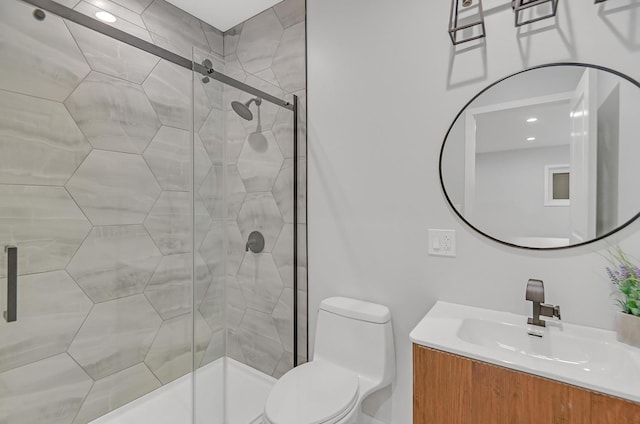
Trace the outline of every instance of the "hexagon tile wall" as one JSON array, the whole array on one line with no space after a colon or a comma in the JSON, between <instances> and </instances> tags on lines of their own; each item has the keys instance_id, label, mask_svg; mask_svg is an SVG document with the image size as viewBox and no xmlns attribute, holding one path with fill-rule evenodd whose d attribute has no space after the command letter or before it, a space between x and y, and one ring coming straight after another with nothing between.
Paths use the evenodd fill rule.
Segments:
<instances>
[{"instance_id":1,"label":"hexagon tile wall","mask_svg":"<svg viewBox=\"0 0 640 424\"><path fill-rule=\"evenodd\" d=\"M191 73L151 55L49 14L44 22L33 19L31 7L17 0L0 1L0 74L0 238L20 245L20 320L11 326L0 325L0 422L86 423L187 373L191 369L190 188ZM305 0L286 0L224 34L162 0L104 0L98 3L118 17L116 27L188 58L194 46L208 53L232 76L280 97L300 96L299 157L293 159L291 114L263 102L258 123L243 121L228 111L231 99L248 100L248 95L227 88L212 96L212 86L195 83L195 245L195 341L197 366L209 363L224 354L222 340L227 336L227 354L270 375L279 376L291 367L293 347L293 238L292 161L300 161L299 220L299 344L300 360L306 360L305 99ZM245 254L244 245L249 232L258 228L266 235L266 251L260 255ZM93 15L98 9L94 1L57 0L82 13ZM227 183L228 198L225 212L220 207L223 180ZM226 229L228 239L225 276L221 241ZM226 288L228 334L224 325L225 284ZM250 135L260 132L259 144ZM6 267L0 262L0 279Z\"/></svg>"}]
</instances>

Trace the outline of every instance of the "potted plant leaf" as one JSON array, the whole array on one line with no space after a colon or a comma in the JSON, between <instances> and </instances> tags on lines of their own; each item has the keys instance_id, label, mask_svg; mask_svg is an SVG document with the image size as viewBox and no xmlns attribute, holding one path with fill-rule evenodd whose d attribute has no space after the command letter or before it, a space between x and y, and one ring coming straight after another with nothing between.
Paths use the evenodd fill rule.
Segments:
<instances>
[{"instance_id":1,"label":"potted plant leaf","mask_svg":"<svg viewBox=\"0 0 640 424\"><path fill-rule=\"evenodd\" d=\"M618 291L620 295L617 301L622 309L617 318L617 340L624 343L638 347L640 347L640 268L632 262L619 246L612 252L610 252L609 265L606 270L611 281Z\"/></svg>"}]
</instances>

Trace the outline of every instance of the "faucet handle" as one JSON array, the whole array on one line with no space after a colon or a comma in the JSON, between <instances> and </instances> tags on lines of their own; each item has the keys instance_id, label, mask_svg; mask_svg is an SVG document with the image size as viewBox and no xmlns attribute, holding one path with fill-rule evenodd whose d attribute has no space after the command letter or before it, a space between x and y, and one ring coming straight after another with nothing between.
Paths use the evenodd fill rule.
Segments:
<instances>
[{"instance_id":1,"label":"faucet handle","mask_svg":"<svg viewBox=\"0 0 640 424\"><path fill-rule=\"evenodd\" d=\"M533 279L529 279L526 288L526 300L535 302L544 303L545 299L544 290L544 285L542 280Z\"/></svg>"}]
</instances>

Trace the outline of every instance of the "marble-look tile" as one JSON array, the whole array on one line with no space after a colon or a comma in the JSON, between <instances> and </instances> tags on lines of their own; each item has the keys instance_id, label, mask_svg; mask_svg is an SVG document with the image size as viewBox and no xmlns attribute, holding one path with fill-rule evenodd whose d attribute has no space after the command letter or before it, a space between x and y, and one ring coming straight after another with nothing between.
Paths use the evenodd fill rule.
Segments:
<instances>
[{"instance_id":1,"label":"marble-look tile","mask_svg":"<svg viewBox=\"0 0 640 424\"><path fill-rule=\"evenodd\" d=\"M208 51L210 48L202 28L198 19L164 0L156 0L142 13L142 17L149 31L160 36L165 39L170 41L171 43L183 57L191 58L192 54L192 46Z\"/></svg>"},{"instance_id":2,"label":"marble-look tile","mask_svg":"<svg viewBox=\"0 0 640 424\"><path fill-rule=\"evenodd\" d=\"M134 366L99 380L95 382L81 408L77 416L73 422L75 424L85 424L142 396L160 387L161 384L143 362Z\"/></svg>"},{"instance_id":3,"label":"marble-look tile","mask_svg":"<svg viewBox=\"0 0 640 424\"><path fill-rule=\"evenodd\" d=\"M223 32L212 26L202 21L201 22L201 26L209 45L211 51L223 57L224 55L224 36Z\"/></svg>"},{"instance_id":4,"label":"marble-look tile","mask_svg":"<svg viewBox=\"0 0 640 424\"><path fill-rule=\"evenodd\" d=\"M252 105L251 107L254 114L254 119L250 121L242 120L244 126L248 133L259 132L272 129L276 116L281 107L267 101L263 101L259 107ZM246 78L245 82L250 85L278 98L284 98L284 92L276 85L270 83L253 75L249 74ZM239 101L244 103L254 97L250 93L240 92Z\"/></svg>"},{"instance_id":5,"label":"marble-look tile","mask_svg":"<svg viewBox=\"0 0 640 424\"><path fill-rule=\"evenodd\" d=\"M244 23L241 23L232 28L228 30L224 33L224 55L225 57L236 52L237 45L241 34Z\"/></svg>"},{"instance_id":6,"label":"marble-look tile","mask_svg":"<svg viewBox=\"0 0 640 424\"><path fill-rule=\"evenodd\" d=\"M90 230L91 225L63 187L16 186L0 185L0 239L4 243L18 246L19 274L29 274L64 269ZM0 278L6 277L6 255L2 254L0 258Z\"/></svg>"},{"instance_id":7,"label":"marble-look tile","mask_svg":"<svg viewBox=\"0 0 640 424\"><path fill-rule=\"evenodd\" d=\"M225 308L225 276L215 276L208 288L203 300L198 309L212 331L218 331L224 328Z\"/></svg>"},{"instance_id":8,"label":"marble-look tile","mask_svg":"<svg viewBox=\"0 0 640 424\"><path fill-rule=\"evenodd\" d=\"M201 85L195 83L192 90L192 72L162 59L142 85L162 124L190 131L194 124L196 129L200 128L207 117L211 107L209 100ZM193 105L195 117L192 123L191 114ZM194 91L195 106L191 96Z\"/></svg>"},{"instance_id":9,"label":"marble-look tile","mask_svg":"<svg viewBox=\"0 0 640 424\"><path fill-rule=\"evenodd\" d=\"M239 326L239 330L249 331L258 334L260 334L275 341L280 341L279 331L276 327L276 323L270 314L258 311L251 308L248 308L245 313L243 318Z\"/></svg>"},{"instance_id":10,"label":"marble-look tile","mask_svg":"<svg viewBox=\"0 0 640 424\"><path fill-rule=\"evenodd\" d=\"M0 423L13 424L25 423L70 424L79 410L87 394L92 387L93 381L67 354L64 353L27 365L0 374Z\"/></svg>"},{"instance_id":11,"label":"marble-look tile","mask_svg":"<svg viewBox=\"0 0 640 424\"><path fill-rule=\"evenodd\" d=\"M226 356L245 364L247 363L244 357L241 347L241 342L237 330L229 329L227 333L226 342Z\"/></svg>"},{"instance_id":12,"label":"marble-look tile","mask_svg":"<svg viewBox=\"0 0 640 424\"><path fill-rule=\"evenodd\" d=\"M142 223L146 215L154 204L161 190L147 165L141 156L129 154L98 150L94 149L65 186L74 199L94 225L117 225Z\"/></svg>"},{"instance_id":13,"label":"marble-look tile","mask_svg":"<svg viewBox=\"0 0 640 424\"><path fill-rule=\"evenodd\" d=\"M190 202L191 196L189 192L164 191L143 223L160 250L165 255L183 253L191 251L191 213Z\"/></svg>"},{"instance_id":14,"label":"marble-look tile","mask_svg":"<svg viewBox=\"0 0 640 424\"><path fill-rule=\"evenodd\" d=\"M199 135L203 143L204 148L208 152L210 160L215 164L222 164L224 160L225 126L225 111L217 108L212 108L209 113L209 114L199 130Z\"/></svg>"},{"instance_id":15,"label":"marble-look tile","mask_svg":"<svg viewBox=\"0 0 640 424\"><path fill-rule=\"evenodd\" d=\"M145 9L151 4L153 0L113 0L113 2L118 4L138 14L142 14Z\"/></svg>"},{"instance_id":16,"label":"marble-look tile","mask_svg":"<svg viewBox=\"0 0 640 424\"><path fill-rule=\"evenodd\" d=\"M195 326L191 314L186 314L164 321L145 359L145 363L162 383L166 384L192 371L192 363L197 364L201 362L211 339L211 332L203 318L195 311ZM191 333L195 334L195 354L192 353Z\"/></svg>"},{"instance_id":17,"label":"marble-look tile","mask_svg":"<svg viewBox=\"0 0 640 424\"><path fill-rule=\"evenodd\" d=\"M214 276L218 276L227 275L235 275L245 254L246 239L243 238L235 221L214 221L200 249L200 253ZM223 244L225 240L225 235L227 248L226 255L223 254L224 250Z\"/></svg>"},{"instance_id":18,"label":"marble-look tile","mask_svg":"<svg viewBox=\"0 0 640 424\"><path fill-rule=\"evenodd\" d=\"M293 302L294 291L290 288L285 288L282 293L272 313L272 320L275 328L286 352L293 352L294 329L293 324L294 315Z\"/></svg>"},{"instance_id":19,"label":"marble-look tile","mask_svg":"<svg viewBox=\"0 0 640 424\"><path fill-rule=\"evenodd\" d=\"M308 324L308 292L299 290L297 294L298 298L298 326L297 330L298 340L298 357L299 363L302 357L302 362L306 362L308 359L308 334L307 330Z\"/></svg>"},{"instance_id":20,"label":"marble-look tile","mask_svg":"<svg viewBox=\"0 0 640 424\"><path fill-rule=\"evenodd\" d=\"M237 275L238 282L242 290L248 307L268 314L272 313L282 293L284 286L276 266L270 254L260 253L262 254L247 254L244 259L241 265Z\"/></svg>"},{"instance_id":21,"label":"marble-look tile","mask_svg":"<svg viewBox=\"0 0 640 424\"><path fill-rule=\"evenodd\" d=\"M135 295L95 305L67 351L84 369L93 378L98 380L142 362L160 327L162 320L143 295Z\"/></svg>"},{"instance_id":22,"label":"marble-look tile","mask_svg":"<svg viewBox=\"0 0 640 424\"><path fill-rule=\"evenodd\" d=\"M136 83L141 84L157 64L160 58L87 28L67 21L68 27L92 69L112 76L121 78Z\"/></svg>"},{"instance_id":23,"label":"marble-look tile","mask_svg":"<svg viewBox=\"0 0 640 424\"><path fill-rule=\"evenodd\" d=\"M275 262L278 268L283 281L286 287L293 288L293 224L285 224L274 247L272 254ZM298 246L299 250L298 259L298 286L300 289L301 283L301 278L306 272L306 255L302 254L305 250L306 235L304 225L298 223ZM306 279L304 285L306 286Z\"/></svg>"},{"instance_id":24,"label":"marble-look tile","mask_svg":"<svg viewBox=\"0 0 640 424\"><path fill-rule=\"evenodd\" d=\"M242 66L236 54L232 54L225 57L225 74L232 78L242 82L246 82L247 74L242 67ZM239 101L244 92L228 85L224 87L224 103L226 111L232 111L231 103L236 100Z\"/></svg>"},{"instance_id":25,"label":"marble-look tile","mask_svg":"<svg viewBox=\"0 0 640 424\"><path fill-rule=\"evenodd\" d=\"M275 182L272 190L273 196L276 202L284 220L287 223L293 223L294 218L293 197L293 159L286 159ZM306 223L306 162L305 158L298 158L298 184L297 211L298 223Z\"/></svg>"},{"instance_id":26,"label":"marble-look tile","mask_svg":"<svg viewBox=\"0 0 640 424\"><path fill-rule=\"evenodd\" d=\"M265 69L271 66L273 57L283 34L283 28L272 8L267 10L245 22L237 45L236 52L241 62L244 69L248 72L255 73Z\"/></svg>"},{"instance_id":27,"label":"marble-look tile","mask_svg":"<svg viewBox=\"0 0 640 424\"><path fill-rule=\"evenodd\" d=\"M226 276L226 305L227 313L226 315L228 328L237 329L241 322L247 307L242 289L237 280L236 276Z\"/></svg>"},{"instance_id":28,"label":"marble-look tile","mask_svg":"<svg viewBox=\"0 0 640 424\"><path fill-rule=\"evenodd\" d=\"M293 158L294 154L294 127L293 112L287 109L280 108L276 116L273 126L272 131L276 139L282 153L286 159ZM299 147L300 149L300 142Z\"/></svg>"},{"instance_id":29,"label":"marble-look tile","mask_svg":"<svg viewBox=\"0 0 640 424\"><path fill-rule=\"evenodd\" d=\"M305 0L284 0L273 7L274 11L278 17L283 27L286 28L305 21L306 9L305 4Z\"/></svg>"},{"instance_id":30,"label":"marble-look tile","mask_svg":"<svg viewBox=\"0 0 640 424\"><path fill-rule=\"evenodd\" d=\"M225 332L223 329L212 334L209 344L201 361L199 367L206 365L225 356L225 350L226 352L225 344Z\"/></svg>"},{"instance_id":31,"label":"marble-look tile","mask_svg":"<svg viewBox=\"0 0 640 424\"><path fill-rule=\"evenodd\" d=\"M71 278L63 270L54 272L26 275L19 278L18 320L10 324L0 320L0 372L4 371L46 358L53 355L65 352L93 304ZM6 287L6 280L0 280L0 287Z\"/></svg>"},{"instance_id":32,"label":"marble-look tile","mask_svg":"<svg viewBox=\"0 0 640 424\"><path fill-rule=\"evenodd\" d=\"M2 63L2 76L0 80L0 88L51 100L62 101L70 94L90 70L81 53L66 27L62 19L50 13L45 21L38 21L33 18L33 6L20 1L11 1L5 0L0 2L0 32L2 39L0 46L0 63Z\"/></svg>"},{"instance_id":33,"label":"marble-look tile","mask_svg":"<svg viewBox=\"0 0 640 424\"><path fill-rule=\"evenodd\" d=\"M244 127L243 121L237 114L227 110L226 117L225 133L226 147L226 153L227 163L236 163L239 157L246 140L247 140L247 132Z\"/></svg>"},{"instance_id":34,"label":"marble-look tile","mask_svg":"<svg viewBox=\"0 0 640 424\"><path fill-rule=\"evenodd\" d=\"M273 86L280 87L280 84L271 68L268 68L264 70L254 74L257 78L261 79L273 85Z\"/></svg>"},{"instance_id":35,"label":"marble-look tile","mask_svg":"<svg viewBox=\"0 0 640 424\"><path fill-rule=\"evenodd\" d=\"M143 155L161 187L166 190L188 191L190 187L192 170L191 162L192 154L192 139L189 131L163 126L153 138ZM196 135L193 142L193 157L195 161L193 172L194 181L197 187L210 170L211 163L199 137Z\"/></svg>"},{"instance_id":36,"label":"marble-look tile","mask_svg":"<svg viewBox=\"0 0 640 424\"><path fill-rule=\"evenodd\" d=\"M283 352L282 346L280 342L251 331L241 329L236 331L241 351L245 360L244 363L269 375L273 374Z\"/></svg>"},{"instance_id":37,"label":"marble-look tile","mask_svg":"<svg viewBox=\"0 0 640 424\"><path fill-rule=\"evenodd\" d=\"M283 163L284 158L273 134L270 130L259 133L254 133L250 134L243 148L238 161L238 169L244 183L245 188L249 192L258 192L271 191Z\"/></svg>"},{"instance_id":38,"label":"marble-look tile","mask_svg":"<svg viewBox=\"0 0 640 424\"><path fill-rule=\"evenodd\" d=\"M307 264L307 224L298 224L298 290L308 291L307 273L308 275Z\"/></svg>"},{"instance_id":39,"label":"marble-look tile","mask_svg":"<svg viewBox=\"0 0 640 424\"><path fill-rule=\"evenodd\" d=\"M146 27L140 15L141 12L136 12L130 7L124 5L128 0L113 1L111 0L83 0L83 1L112 14L117 17L121 18L142 28L146 28ZM131 0L128 2L132 4Z\"/></svg>"},{"instance_id":40,"label":"marble-look tile","mask_svg":"<svg viewBox=\"0 0 640 424\"><path fill-rule=\"evenodd\" d=\"M98 73L93 71L64 103L80 128L94 148L129 153L142 153L159 128L160 124L152 107L140 86L121 79Z\"/></svg>"},{"instance_id":41,"label":"marble-look tile","mask_svg":"<svg viewBox=\"0 0 640 424\"><path fill-rule=\"evenodd\" d=\"M191 208L189 204L191 197L190 193L182 191L163 191L160 197L147 217L144 221L144 225L162 253L165 255L172 255L178 253L183 253L191 251Z\"/></svg>"},{"instance_id":42,"label":"marble-look tile","mask_svg":"<svg viewBox=\"0 0 640 424\"><path fill-rule=\"evenodd\" d=\"M211 169L209 174L202 183L199 190L199 195L213 220L235 220L246 195L246 190L237 168L235 165L230 165L224 168L215 164ZM225 188L222 183L226 181L226 213L223 209L223 193ZM223 169L226 169L226 175L223 177Z\"/></svg>"},{"instance_id":43,"label":"marble-look tile","mask_svg":"<svg viewBox=\"0 0 640 424\"><path fill-rule=\"evenodd\" d=\"M195 235L194 233L195 241L195 245L196 249L200 249L201 246L208 233L210 227L213 222L204 204L201 200L197 199L194 204L195 220Z\"/></svg>"},{"instance_id":44,"label":"marble-look tile","mask_svg":"<svg viewBox=\"0 0 640 424\"><path fill-rule=\"evenodd\" d=\"M111 226L95 227L80 247L67 267L67 271L90 298L96 303L132 295L142 293L162 258L162 255L142 225L127 225L125 226Z\"/></svg>"},{"instance_id":45,"label":"marble-look tile","mask_svg":"<svg viewBox=\"0 0 640 424\"><path fill-rule=\"evenodd\" d=\"M188 313L192 310L192 286L195 291L196 306L201 303L211 283L211 274L200 254L196 253L194 260L195 272L194 285L192 281L192 257L190 253L165 256L162 260L144 292L145 296L164 320Z\"/></svg>"},{"instance_id":46,"label":"marble-look tile","mask_svg":"<svg viewBox=\"0 0 640 424\"><path fill-rule=\"evenodd\" d=\"M293 367L293 353L285 351L282 356L275 369L272 376L277 379L281 378L286 372L290 371Z\"/></svg>"},{"instance_id":47,"label":"marble-look tile","mask_svg":"<svg viewBox=\"0 0 640 424\"><path fill-rule=\"evenodd\" d=\"M305 23L299 23L285 30L277 50L273 58L273 62L271 66L282 88L288 92L292 92L304 89L306 86L306 65L305 52L306 48L305 39Z\"/></svg>"},{"instance_id":48,"label":"marble-look tile","mask_svg":"<svg viewBox=\"0 0 640 424\"><path fill-rule=\"evenodd\" d=\"M260 231L263 235L265 239L265 252L271 252L284 223L283 219L276 203L271 193L248 193L241 209L239 213L237 222L243 237L247 241L249 234L253 231Z\"/></svg>"},{"instance_id":49,"label":"marble-look tile","mask_svg":"<svg viewBox=\"0 0 640 424\"><path fill-rule=\"evenodd\" d=\"M66 182L90 151L91 147L62 104L50 101L0 90L0 184L62 185Z\"/></svg>"},{"instance_id":50,"label":"marble-look tile","mask_svg":"<svg viewBox=\"0 0 640 424\"><path fill-rule=\"evenodd\" d=\"M152 38L144 26L140 26L119 16L119 18L114 22L106 24L123 31L136 37L148 42L153 42ZM107 9L102 7L98 7L85 1L81 1L73 9L94 19L97 12ZM109 13L116 14L111 12Z\"/></svg>"}]
</instances>

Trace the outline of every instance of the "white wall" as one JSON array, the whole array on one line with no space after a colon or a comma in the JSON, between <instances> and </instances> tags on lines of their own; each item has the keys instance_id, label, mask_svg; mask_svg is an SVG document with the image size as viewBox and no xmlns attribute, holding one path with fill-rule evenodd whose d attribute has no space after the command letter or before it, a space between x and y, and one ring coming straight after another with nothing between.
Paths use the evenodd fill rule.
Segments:
<instances>
[{"instance_id":1,"label":"white wall","mask_svg":"<svg viewBox=\"0 0 640 424\"><path fill-rule=\"evenodd\" d=\"M570 239L570 225L569 206L545 206L545 165L568 164L570 160L569 145L562 146L520 149L476 154L475 198L472 223L479 229L501 240L510 241L517 237L549 237Z\"/></svg>"},{"instance_id":2,"label":"white wall","mask_svg":"<svg viewBox=\"0 0 640 424\"><path fill-rule=\"evenodd\" d=\"M544 279L549 302L562 305L564 321L612 329L614 312L600 252L620 240L622 247L640 257L640 236L637 223L609 240L579 248L550 252L519 250L496 244L464 227L445 202L438 177L438 155L443 136L460 108L479 90L496 79L529 66L555 61L582 61L611 66L640 80L640 51L637 39L623 41L631 26L640 27L637 12L633 20L629 11L599 17L598 8L589 1L560 1L558 26L530 35L516 31L508 1L486 1L488 39L485 48L468 50L455 56L446 31L450 1L411 0L308 0L309 122L309 252L310 334L313 338L319 300L332 295L352 296L389 305L392 311L396 341L398 373L391 400L381 396L365 405L378 419L396 424L410 424L412 413L412 357L408 333L438 299L527 314L531 306L524 301L524 288L528 277ZM426 231L428 227L457 229L458 255L454 259L427 257ZM605 7L619 6L624 0L605 3Z\"/></svg>"}]
</instances>

